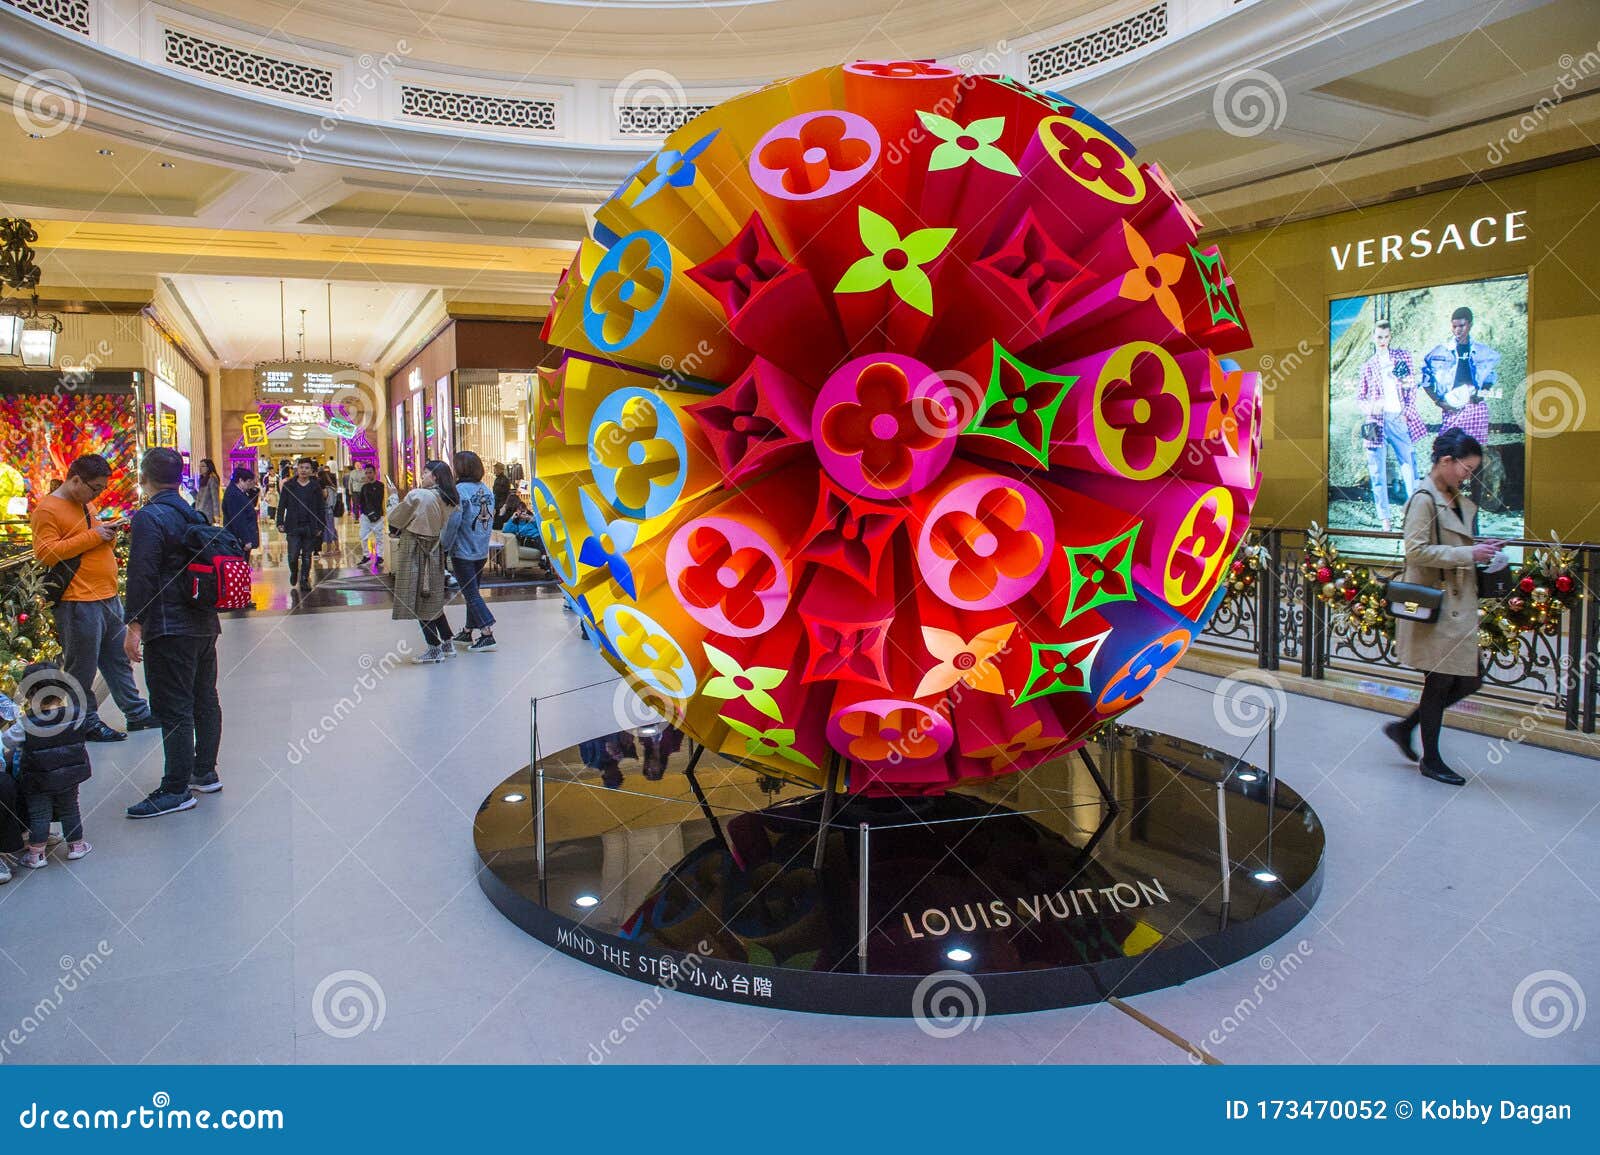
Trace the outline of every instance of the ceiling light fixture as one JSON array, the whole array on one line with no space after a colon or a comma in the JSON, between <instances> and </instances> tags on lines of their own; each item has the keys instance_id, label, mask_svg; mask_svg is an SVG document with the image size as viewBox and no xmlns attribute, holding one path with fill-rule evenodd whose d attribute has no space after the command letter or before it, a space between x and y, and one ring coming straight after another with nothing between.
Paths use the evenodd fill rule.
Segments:
<instances>
[{"instance_id":1,"label":"ceiling light fixture","mask_svg":"<svg viewBox=\"0 0 1600 1155\"><path fill-rule=\"evenodd\" d=\"M105 148L102 148L97 150L98 155L105 157L109 157L114 156L114 150Z\"/></svg>"},{"instance_id":2,"label":"ceiling light fixture","mask_svg":"<svg viewBox=\"0 0 1600 1155\"><path fill-rule=\"evenodd\" d=\"M37 288L41 274L32 245L37 241L37 233L31 222L21 218L2 218L0 222L0 296L7 289L31 294L27 304L19 297L0 301L0 357L19 357L26 368L49 368L55 364L57 339L63 328L60 318L39 308Z\"/></svg>"},{"instance_id":3,"label":"ceiling light fixture","mask_svg":"<svg viewBox=\"0 0 1600 1155\"><path fill-rule=\"evenodd\" d=\"M164 169L173 169L177 166L173 162L167 161L160 162L160 167Z\"/></svg>"}]
</instances>

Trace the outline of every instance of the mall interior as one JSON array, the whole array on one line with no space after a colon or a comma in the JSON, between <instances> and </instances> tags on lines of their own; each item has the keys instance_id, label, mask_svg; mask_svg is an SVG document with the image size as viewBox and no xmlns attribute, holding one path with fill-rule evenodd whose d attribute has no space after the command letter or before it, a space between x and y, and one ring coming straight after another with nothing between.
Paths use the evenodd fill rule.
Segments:
<instances>
[{"instance_id":1,"label":"mall interior","mask_svg":"<svg viewBox=\"0 0 1600 1155\"><path fill-rule=\"evenodd\" d=\"M1590 0L741 0L0 0L0 585L0 708L11 709L0 803L0 1062L31 1064L1581 1063L1599 1061L1600 835L1600 6ZM151 678L167 610L134 605L157 575L188 621L215 620L221 752L206 776L203 662ZM248 601L204 587L154 511L171 500L224 522L248 560ZM85 663L79 609L97 599L142 625L146 660L130 665L119 620ZM93 774L68 789L41 785L65 734L82 738ZM194 740L192 787L162 794L174 747ZM154 449L177 451L177 500L141 464ZM316 529L281 524L303 490L318 495ZM151 792L174 805L130 821Z\"/></svg>"}]
</instances>

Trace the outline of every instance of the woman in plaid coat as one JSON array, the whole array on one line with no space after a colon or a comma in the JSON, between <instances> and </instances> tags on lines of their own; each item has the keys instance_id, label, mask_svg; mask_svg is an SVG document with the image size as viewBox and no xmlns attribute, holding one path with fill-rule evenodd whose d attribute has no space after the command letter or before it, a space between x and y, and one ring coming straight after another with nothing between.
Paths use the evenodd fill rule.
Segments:
<instances>
[{"instance_id":1,"label":"woman in plaid coat","mask_svg":"<svg viewBox=\"0 0 1600 1155\"><path fill-rule=\"evenodd\" d=\"M440 460L426 462L418 482L389 513L390 535L399 537L394 549L394 588L393 620L415 620L420 623L428 648L414 660L420 663L436 663L453 654L452 631L445 614L445 562L455 527L459 525L460 504L450 467Z\"/></svg>"}]
</instances>

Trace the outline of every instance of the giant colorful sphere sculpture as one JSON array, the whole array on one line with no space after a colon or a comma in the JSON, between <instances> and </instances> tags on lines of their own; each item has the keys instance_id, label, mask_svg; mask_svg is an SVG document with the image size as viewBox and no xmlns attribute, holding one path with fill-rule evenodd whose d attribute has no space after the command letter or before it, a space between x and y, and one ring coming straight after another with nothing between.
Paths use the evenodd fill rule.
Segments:
<instances>
[{"instance_id":1,"label":"giant colorful sphere sculpture","mask_svg":"<svg viewBox=\"0 0 1600 1155\"><path fill-rule=\"evenodd\" d=\"M1133 706L1180 658L1213 611L1259 486L1260 383L1224 357L1249 345L1234 289L1217 248L1197 244L1198 222L1157 166L1134 163L1131 144L1068 97L917 61L853 63L773 85L717 106L678 129L608 200L557 289L545 333L564 358L540 375L532 500L555 570L592 640L636 691L712 750L819 782L837 757L851 792L934 794L966 780L1021 770L1075 748L1096 726Z\"/></svg>"}]
</instances>

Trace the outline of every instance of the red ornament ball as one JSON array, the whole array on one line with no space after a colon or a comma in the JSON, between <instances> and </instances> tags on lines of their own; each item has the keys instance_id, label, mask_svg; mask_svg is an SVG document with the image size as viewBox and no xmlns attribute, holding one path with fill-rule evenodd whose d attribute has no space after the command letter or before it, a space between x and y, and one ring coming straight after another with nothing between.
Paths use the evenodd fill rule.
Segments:
<instances>
[{"instance_id":1,"label":"red ornament ball","mask_svg":"<svg viewBox=\"0 0 1600 1155\"><path fill-rule=\"evenodd\" d=\"M1346 601L1354 601L1358 594L1357 588L1352 586L1344 588L1344 597Z\"/></svg>"},{"instance_id":2,"label":"red ornament ball","mask_svg":"<svg viewBox=\"0 0 1600 1155\"><path fill-rule=\"evenodd\" d=\"M1535 579L1531 576L1525 576L1518 583L1520 589L1526 593L1530 593L1535 589L1536 585Z\"/></svg>"},{"instance_id":3,"label":"red ornament ball","mask_svg":"<svg viewBox=\"0 0 1600 1155\"><path fill-rule=\"evenodd\" d=\"M1326 566L1321 566L1316 572L1316 580L1324 583L1329 582L1332 578L1332 572L1330 568Z\"/></svg>"},{"instance_id":4,"label":"red ornament ball","mask_svg":"<svg viewBox=\"0 0 1600 1155\"><path fill-rule=\"evenodd\" d=\"M1554 580L1554 585L1556 590L1564 594L1571 592L1574 587L1574 580L1570 574L1560 574Z\"/></svg>"},{"instance_id":5,"label":"red ornament ball","mask_svg":"<svg viewBox=\"0 0 1600 1155\"><path fill-rule=\"evenodd\" d=\"M1236 559L1231 566L1231 572L1238 574L1243 572L1245 568L1244 563Z\"/></svg>"},{"instance_id":6,"label":"red ornament ball","mask_svg":"<svg viewBox=\"0 0 1600 1155\"><path fill-rule=\"evenodd\" d=\"M25 612L21 612L18 616L17 620L19 624L26 624L29 619L29 615Z\"/></svg>"}]
</instances>

